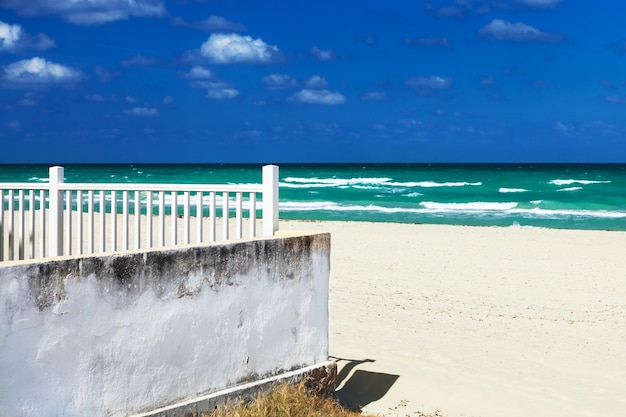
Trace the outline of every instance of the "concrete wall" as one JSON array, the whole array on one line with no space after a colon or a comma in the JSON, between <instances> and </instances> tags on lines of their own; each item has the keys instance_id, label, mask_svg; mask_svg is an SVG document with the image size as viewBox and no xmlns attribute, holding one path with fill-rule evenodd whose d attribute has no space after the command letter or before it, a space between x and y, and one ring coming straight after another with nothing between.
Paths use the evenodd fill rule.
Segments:
<instances>
[{"instance_id":1,"label":"concrete wall","mask_svg":"<svg viewBox=\"0 0 626 417\"><path fill-rule=\"evenodd\" d=\"M0 262L0 416L126 416L324 362L328 361L328 289L330 238L326 233L254 240L218 245L58 259L42 262Z\"/></svg>"}]
</instances>

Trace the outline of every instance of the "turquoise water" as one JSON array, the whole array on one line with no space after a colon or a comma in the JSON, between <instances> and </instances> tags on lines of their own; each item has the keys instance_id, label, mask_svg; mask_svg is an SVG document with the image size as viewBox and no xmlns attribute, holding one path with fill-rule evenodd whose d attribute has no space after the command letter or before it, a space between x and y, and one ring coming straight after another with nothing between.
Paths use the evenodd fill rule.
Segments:
<instances>
[{"instance_id":1,"label":"turquoise water","mask_svg":"<svg viewBox=\"0 0 626 417\"><path fill-rule=\"evenodd\" d=\"M310 165L280 165L280 218L285 219L298 219L397 222L493 226L522 226L577 229L626 230L626 165L557 165L469 164L370 164ZM69 165L65 166L65 182L223 183L257 183L261 181L261 165ZM2 165L0 169L0 182L42 182L47 180L49 167L40 165Z\"/></svg>"}]
</instances>

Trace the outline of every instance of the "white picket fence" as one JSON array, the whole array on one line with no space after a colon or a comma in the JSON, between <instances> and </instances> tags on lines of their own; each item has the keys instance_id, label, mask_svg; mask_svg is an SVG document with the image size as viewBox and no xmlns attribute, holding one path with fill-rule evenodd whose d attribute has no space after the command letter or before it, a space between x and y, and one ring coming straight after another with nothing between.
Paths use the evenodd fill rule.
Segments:
<instances>
[{"instance_id":1,"label":"white picket fence","mask_svg":"<svg viewBox=\"0 0 626 417\"><path fill-rule=\"evenodd\" d=\"M262 168L262 184L231 185L203 184L64 183L64 167L50 167L48 183L0 183L0 261L16 260L109 252L120 250L151 248L234 239L257 237L257 222L262 222L262 236L272 236L278 229L278 166L269 165ZM258 194L261 195L261 218L257 220ZM219 240L217 230L221 226L222 233Z\"/></svg>"}]
</instances>

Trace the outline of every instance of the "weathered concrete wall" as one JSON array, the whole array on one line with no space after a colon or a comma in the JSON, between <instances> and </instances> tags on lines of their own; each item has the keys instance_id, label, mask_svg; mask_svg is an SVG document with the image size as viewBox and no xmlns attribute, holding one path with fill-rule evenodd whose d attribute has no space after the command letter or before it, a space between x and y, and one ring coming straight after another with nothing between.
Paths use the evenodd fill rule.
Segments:
<instances>
[{"instance_id":1,"label":"weathered concrete wall","mask_svg":"<svg viewBox=\"0 0 626 417\"><path fill-rule=\"evenodd\" d=\"M226 244L99 256L64 258L42 262L0 263L0 416L123 416L147 411L193 397L202 396L241 384L328 361L328 289L330 238L328 233L253 240Z\"/></svg>"}]
</instances>

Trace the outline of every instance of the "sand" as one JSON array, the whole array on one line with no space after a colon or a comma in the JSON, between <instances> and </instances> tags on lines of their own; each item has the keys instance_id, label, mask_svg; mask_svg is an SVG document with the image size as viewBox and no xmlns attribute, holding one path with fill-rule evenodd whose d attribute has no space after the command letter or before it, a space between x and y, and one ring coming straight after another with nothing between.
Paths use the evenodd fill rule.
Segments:
<instances>
[{"instance_id":1,"label":"sand","mask_svg":"<svg viewBox=\"0 0 626 417\"><path fill-rule=\"evenodd\" d=\"M364 412L393 416L418 415L439 410L441 415L494 417L511 416L623 416L626 412L626 232L617 232L362 223L332 222L281 222L281 228L330 232L332 237L330 307L330 352L340 365L338 395L354 406L362 406Z\"/></svg>"}]
</instances>

